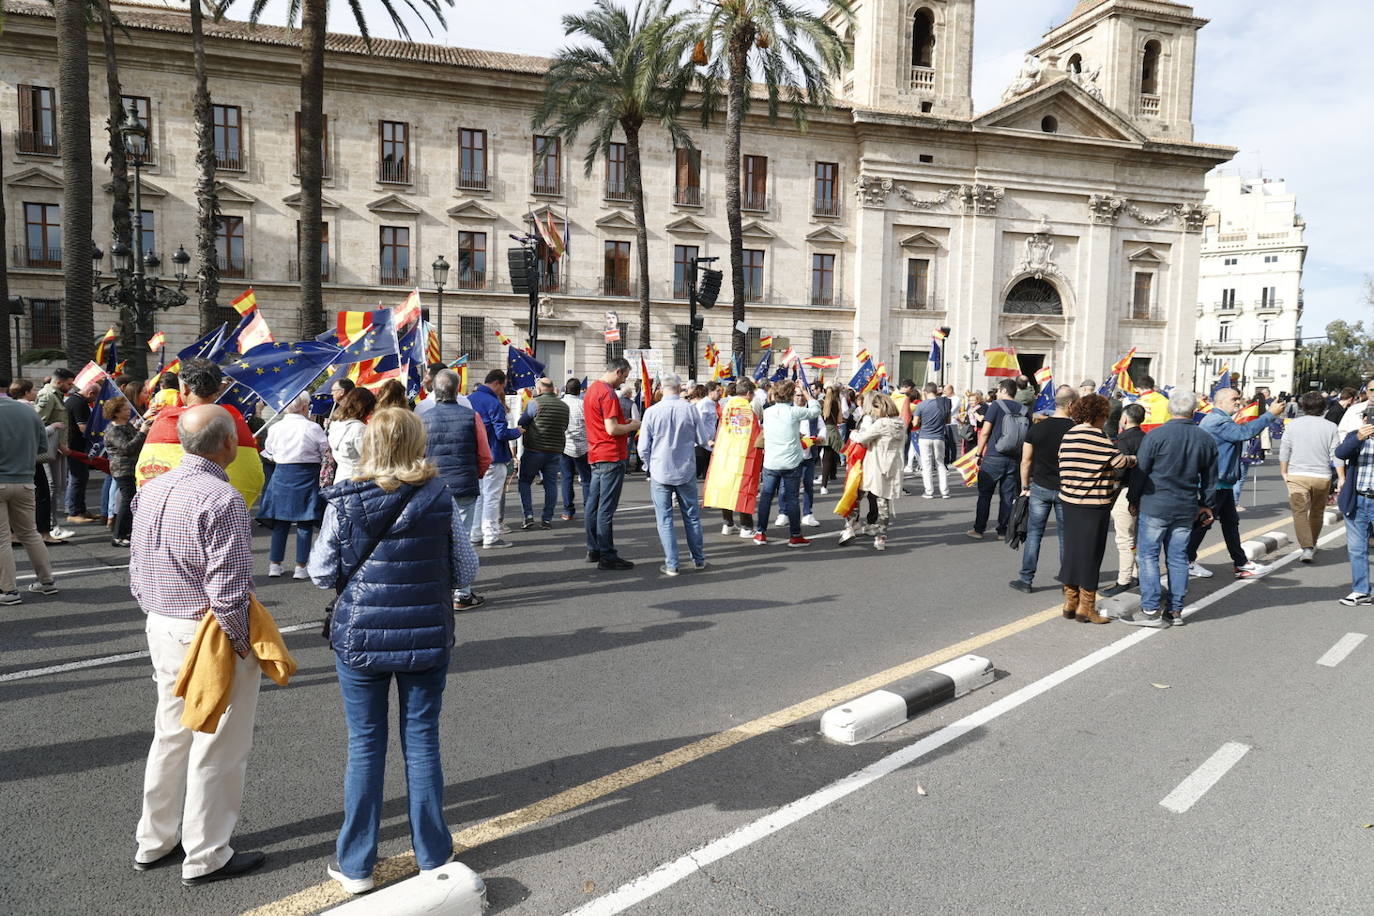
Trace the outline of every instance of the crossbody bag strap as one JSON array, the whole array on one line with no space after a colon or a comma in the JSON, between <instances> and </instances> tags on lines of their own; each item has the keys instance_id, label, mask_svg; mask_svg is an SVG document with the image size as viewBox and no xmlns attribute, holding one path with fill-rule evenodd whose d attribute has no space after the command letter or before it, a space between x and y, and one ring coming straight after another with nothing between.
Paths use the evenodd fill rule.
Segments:
<instances>
[{"instance_id":1,"label":"crossbody bag strap","mask_svg":"<svg viewBox=\"0 0 1374 916\"><path fill-rule=\"evenodd\" d=\"M358 562L351 571L346 574L341 574L336 581L335 589L336 595L341 593L351 579L361 570L385 536L396 523L414 495L416 489L412 487L411 491L401 503L393 516L388 519L386 525L382 528L383 535L371 542L363 552Z\"/></svg>"}]
</instances>

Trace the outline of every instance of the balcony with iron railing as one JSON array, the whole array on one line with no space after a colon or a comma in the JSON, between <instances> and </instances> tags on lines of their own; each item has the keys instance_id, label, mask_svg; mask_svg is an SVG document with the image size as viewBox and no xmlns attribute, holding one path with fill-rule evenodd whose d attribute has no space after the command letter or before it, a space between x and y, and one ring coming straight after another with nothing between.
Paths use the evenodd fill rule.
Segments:
<instances>
[{"instance_id":1,"label":"balcony with iron railing","mask_svg":"<svg viewBox=\"0 0 1374 916\"><path fill-rule=\"evenodd\" d=\"M23 245L14 245L12 251L13 266L18 267L49 269L60 269L62 265L61 248Z\"/></svg>"},{"instance_id":2,"label":"balcony with iron railing","mask_svg":"<svg viewBox=\"0 0 1374 916\"><path fill-rule=\"evenodd\" d=\"M628 201L632 199L625 180L607 179L604 184L603 196L606 200L619 201Z\"/></svg>"},{"instance_id":3,"label":"balcony with iron railing","mask_svg":"<svg viewBox=\"0 0 1374 916\"><path fill-rule=\"evenodd\" d=\"M677 186L674 201L676 205L681 206L699 207L702 206L702 190L699 185Z\"/></svg>"},{"instance_id":4,"label":"balcony with iron railing","mask_svg":"<svg viewBox=\"0 0 1374 916\"><path fill-rule=\"evenodd\" d=\"M60 155L60 142L56 131L30 130L16 130L15 135L15 148L18 153L26 155L45 156L54 157Z\"/></svg>"},{"instance_id":5,"label":"balcony with iron railing","mask_svg":"<svg viewBox=\"0 0 1374 916\"><path fill-rule=\"evenodd\" d=\"M1160 112L1160 99L1159 95L1143 94L1139 96L1138 110L1139 116L1158 116Z\"/></svg>"},{"instance_id":6,"label":"balcony with iron railing","mask_svg":"<svg viewBox=\"0 0 1374 916\"><path fill-rule=\"evenodd\" d=\"M246 278L251 275L251 262L241 256L228 256L221 254L216 254L216 268L218 276L222 278L233 278L237 279Z\"/></svg>"},{"instance_id":7,"label":"balcony with iron railing","mask_svg":"<svg viewBox=\"0 0 1374 916\"><path fill-rule=\"evenodd\" d=\"M835 197L817 197L813 199L813 216L832 218L841 216L841 203L839 198Z\"/></svg>"},{"instance_id":8,"label":"balcony with iron railing","mask_svg":"<svg viewBox=\"0 0 1374 916\"><path fill-rule=\"evenodd\" d=\"M750 302L763 302L765 298L765 291L763 283L754 284L747 281L744 285L744 300Z\"/></svg>"},{"instance_id":9,"label":"balcony with iron railing","mask_svg":"<svg viewBox=\"0 0 1374 916\"><path fill-rule=\"evenodd\" d=\"M1147 321L1154 320L1156 317L1153 307L1150 303L1142 303L1132 300L1126 304L1123 312L1131 321Z\"/></svg>"},{"instance_id":10,"label":"balcony with iron railing","mask_svg":"<svg viewBox=\"0 0 1374 916\"><path fill-rule=\"evenodd\" d=\"M220 170L233 171L245 171L244 159L241 150L235 150L215 148L216 168Z\"/></svg>"},{"instance_id":11,"label":"balcony with iron railing","mask_svg":"<svg viewBox=\"0 0 1374 916\"><path fill-rule=\"evenodd\" d=\"M1255 309L1258 314L1279 314L1283 309L1284 300L1281 298L1263 298L1256 303Z\"/></svg>"},{"instance_id":12,"label":"balcony with iron railing","mask_svg":"<svg viewBox=\"0 0 1374 916\"><path fill-rule=\"evenodd\" d=\"M467 291L478 290L483 290L487 288L487 274L485 270L476 270L470 269L456 274L456 279L454 285L455 289Z\"/></svg>"},{"instance_id":13,"label":"balcony with iron railing","mask_svg":"<svg viewBox=\"0 0 1374 916\"><path fill-rule=\"evenodd\" d=\"M839 298L837 293L832 289L818 289L812 288L809 298L809 305L819 307L833 307L839 305Z\"/></svg>"},{"instance_id":14,"label":"balcony with iron railing","mask_svg":"<svg viewBox=\"0 0 1374 916\"><path fill-rule=\"evenodd\" d=\"M486 169L460 169L458 177L458 188L465 190L474 190L485 191L490 189L490 175Z\"/></svg>"},{"instance_id":15,"label":"balcony with iron railing","mask_svg":"<svg viewBox=\"0 0 1374 916\"><path fill-rule=\"evenodd\" d=\"M392 265L374 266L373 275L377 285L386 286L410 286L412 281L412 271L408 266Z\"/></svg>"},{"instance_id":16,"label":"balcony with iron railing","mask_svg":"<svg viewBox=\"0 0 1374 916\"><path fill-rule=\"evenodd\" d=\"M914 91L928 91L933 90L935 73L934 68L912 65L910 71L910 89Z\"/></svg>"},{"instance_id":17,"label":"balcony with iron railing","mask_svg":"<svg viewBox=\"0 0 1374 916\"><path fill-rule=\"evenodd\" d=\"M1214 307L1217 311L1230 315L1240 315L1243 311L1243 300L1219 300L1214 302Z\"/></svg>"},{"instance_id":18,"label":"balcony with iron railing","mask_svg":"<svg viewBox=\"0 0 1374 916\"><path fill-rule=\"evenodd\" d=\"M769 202L768 194L764 193L745 191L741 191L741 210L759 212L764 212L768 210Z\"/></svg>"},{"instance_id":19,"label":"balcony with iron railing","mask_svg":"<svg viewBox=\"0 0 1374 916\"><path fill-rule=\"evenodd\" d=\"M536 173L532 177L532 193L537 195L552 196L562 195L562 188L561 177L557 175L541 174Z\"/></svg>"},{"instance_id":20,"label":"balcony with iron railing","mask_svg":"<svg viewBox=\"0 0 1374 916\"><path fill-rule=\"evenodd\" d=\"M601 296L628 297L635 294L637 287L634 277L624 274L611 274L602 277L600 287Z\"/></svg>"},{"instance_id":21,"label":"balcony with iron railing","mask_svg":"<svg viewBox=\"0 0 1374 916\"><path fill-rule=\"evenodd\" d=\"M299 282L302 276L301 269L301 263L297 260L292 260L288 262L288 280L291 282ZM323 258L321 264L321 281L330 283L331 277L330 263L328 258Z\"/></svg>"},{"instance_id":22,"label":"balcony with iron railing","mask_svg":"<svg viewBox=\"0 0 1374 916\"><path fill-rule=\"evenodd\" d=\"M329 157L325 156L322 160L322 169L321 176L323 180L330 180L333 178L331 161ZM300 173L300 160L298 156L294 161L293 172L294 176L299 177Z\"/></svg>"},{"instance_id":23,"label":"balcony with iron railing","mask_svg":"<svg viewBox=\"0 0 1374 916\"><path fill-rule=\"evenodd\" d=\"M1241 350L1241 342L1237 339L1228 339L1224 340L1218 339L1209 345L1210 350L1215 354L1239 353Z\"/></svg>"},{"instance_id":24,"label":"balcony with iron railing","mask_svg":"<svg viewBox=\"0 0 1374 916\"><path fill-rule=\"evenodd\" d=\"M938 310L939 306L935 297L927 292L919 292L911 290L899 291L898 298L902 308L909 310L925 311Z\"/></svg>"},{"instance_id":25,"label":"balcony with iron railing","mask_svg":"<svg viewBox=\"0 0 1374 916\"><path fill-rule=\"evenodd\" d=\"M408 159L384 159L379 162L378 169L378 182L390 184L410 184L409 164Z\"/></svg>"}]
</instances>

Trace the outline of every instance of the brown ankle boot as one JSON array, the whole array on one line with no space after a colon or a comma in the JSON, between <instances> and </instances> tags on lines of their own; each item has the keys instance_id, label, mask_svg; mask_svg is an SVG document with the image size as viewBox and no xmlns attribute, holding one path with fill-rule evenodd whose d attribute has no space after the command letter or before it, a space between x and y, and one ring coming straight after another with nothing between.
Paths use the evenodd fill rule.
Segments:
<instances>
[{"instance_id":1,"label":"brown ankle boot","mask_svg":"<svg viewBox=\"0 0 1374 916\"><path fill-rule=\"evenodd\" d=\"M1099 616L1095 610L1095 606L1097 594L1095 590L1080 589L1079 594L1079 600L1076 619L1081 622L1097 624L1105 624L1110 622L1110 618Z\"/></svg>"},{"instance_id":2,"label":"brown ankle boot","mask_svg":"<svg viewBox=\"0 0 1374 916\"><path fill-rule=\"evenodd\" d=\"M1080 592L1079 588L1073 586L1063 585L1064 600L1065 598L1062 614L1065 619L1075 619L1080 600Z\"/></svg>"}]
</instances>

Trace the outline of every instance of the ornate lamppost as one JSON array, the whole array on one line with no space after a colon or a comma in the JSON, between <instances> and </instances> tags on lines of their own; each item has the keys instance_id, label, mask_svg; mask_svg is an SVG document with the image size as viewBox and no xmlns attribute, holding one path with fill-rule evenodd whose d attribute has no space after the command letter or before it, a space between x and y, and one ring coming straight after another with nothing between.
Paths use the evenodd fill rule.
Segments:
<instances>
[{"instance_id":1,"label":"ornate lamppost","mask_svg":"<svg viewBox=\"0 0 1374 916\"><path fill-rule=\"evenodd\" d=\"M438 319L437 332L438 342L441 358L444 352L443 336L444 332L443 307L443 292L446 285L450 269L450 265L441 253L431 265L432 276L437 292L437 315Z\"/></svg>"}]
</instances>

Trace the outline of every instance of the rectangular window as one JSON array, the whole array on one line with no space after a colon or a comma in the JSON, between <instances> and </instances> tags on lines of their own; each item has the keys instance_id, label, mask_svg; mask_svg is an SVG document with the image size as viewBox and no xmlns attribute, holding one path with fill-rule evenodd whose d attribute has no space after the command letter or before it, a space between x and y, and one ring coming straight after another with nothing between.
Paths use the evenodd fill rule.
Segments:
<instances>
[{"instance_id":1,"label":"rectangular window","mask_svg":"<svg viewBox=\"0 0 1374 916\"><path fill-rule=\"evenodd\" d=\"M674 252L673 299L687 299L689 295L689 279L692 260L699 256L699 250L698 246L675 245Z\"/></svg>"},{"instance_id":2,"label":"rectangular window","mask_svg":"<svg viewBox=\"0 0 1374 916\"><path fill-rule=\"evenodd\" d=\"M321 267L321 280L327 283L330 279L329 230L329 225L327 221L322 221L320 225ZM296 223L297 260L291 264L289 272L289 279L294 282L299 281L301 274L300 262L301 240L301 224L299 219Z\"/></svg>"},{"instance_id":3,"label":"rectangular window","mask_svg":"<svg viewBox=\"0 0 1374 916\"><path fill-rule=\"evenodd\" d=\"M832 331L828 329L812 329L811 334L811 356L823 356L836 355L831 351L832 339Z\"/></svg>"},{"instance_id":4,"label":"rectangular window","mask_svg":"<svg viewBox=\"0 0 1374 916\"><path fill-rule=\"evenodd\" d=\"M1277 263L1279 259L1277 255L1265 255L1264 258L1264 263Z\"/></svg>"},{"instance_id":5,"label":"rectangular window","mask_svg":"<svg viewBox=\"0 0 1374 916\"><path fill-rule=\"evenodd\" d=\"M689 344L690 326L686 324L674 324L673 329L673 365L675 370L686 371L691 360L691 350Z\"/></svg>"},{"instance_id":6,"label":"rectangular window","mask_svg":"<svg viewBox=\"0 0 1374 916\"><path fill-rule=\"evenodd\" d=\"M741 209L757 211L767 210L767 180L768 158L763 156L747 155L742 157L741 204Z\"/></svg>"},{"instance_id":7,"label":"rectangular window","mask_svg":"<svg viewBox=\"0 0 1374 916\"><path fill-rule=\"evenodd\" d=\"M1229 342L1231 339L1231 324L1228 322L1223 322L1218 325L1218 342Z\"/></svg>"},{"instance_id":8,"label":"rectangular window","mask_svg":"<svg viewBox=\"0 0 1374 916\"><path fill-rule=\"evenodd\" d=\"M488 136L485 130L462 128L460 134L459 188L474 190L485 190L489 187L488 180Z\"/></svg>"},{"instance_id":9,"label":"rectangular window","mask_svg":"<svg viewBox=\"0 0 1374 916\"><path fill-rule=\"evenodd\" d=\"M1222 289L1222 298L1218 306L1224 310L1233 310L1236 306L1236 289Z\"/></svg>"},{"instance_id":10,"label":"rectangular window","mask_svg":"<svg viewBox=\"0 0 1374 916\"><path fill-rule=\"evenodd\" d=\"M457 289L478 290L486 288L487 235L483 232L460 231L458 235L457 278Z\"/></svg>"},{"instance_id":11,"label":"rectangular window","mask_svg":"<svg viewBox=\"0 0 1374 916\"><path fill-rule=\"evenodd\" d=\"M533 139L533 194L555 195L561 194L561 138L554 136L535 135Z\"/></svg>"},{"instance_id":12,"label":"rectangular window","mask_svg":"<svg viewBox=\"0 0 1374 916\"><path fill-rule=\"evenodd\" d=\"M626 144L613 142L609 144L606 162L605 186L604 195L606 199L621 201L630 199L627 183L626 160Z\"/></svg>"},{"instance_id":13,"label":"rectangular window","mask_svg":"<svg viewBox=\"0 0 1374 916\"><path fill-rule=\"evenodd\" d=\"M1231 257L1233 258L1225 258L1223 262L1224 266L1236 266L1238 262L1237 258Z\"/></svg>"},{"instance_id":14,"label":"rectangular window","mask_svg":"<svg viewBox=\"0 0 1374 916\"><path fill-rule=\"evenodd\" d=\"M1257 357L1256 376L1263 378L1272 378L1272 374L1271 357L1265 356Z\"/></svg>"},{"instance_id":15,"label":"rectangular window","mask_svg":"<svg viewBox=\"0 0 1374 916\"><path fill-rule=\"evenodd\" d=\"M381 121L379 125L379 181L386 183L410 183L409 159L409 122Z\"/></svg>"},{"instance_id":16,"label":"rectangular window","mask_svg":"<svg viewBox=\"0 0 1374 916\"><path fill-rule=\"evenodd\" d=\"M30 299L31 308L30 323L30 344L33 349L63 347L62 330L61 301L56 299Z\"/></svg>"},{"instance_id":17,"label":"rectangular window","mask_svg":"<svg viewBox=\"0 0 1374 916\"><path fill-rule=\"evenodd\" d=\"M1135 272L1134 277L1132 308L1132 318L1137 319L1147 319L1151 317L1151 299L1153 274L1146 272Z\"/></svg>"},{"instance_id":18,"label":"rectangular window","mask_svg":"<svg viewBox=\"0 0 1374 916\"><path fill-rule=\"evenodd\" d=\"M743 260L744 298L748 301L761 301L764 296L764 250L743 249Z\"/></svg>"},{"instance_id":19,"label":"rectangular window","mask_svg":"<svg viewBox=\"0 0 1374 916\"><path fill-rule=\"evenodd\" d=\"M1261 341L1269 341L1270 329L1271 322L1266 320L1261 322Z\"/></svg>"},{"instance_id":20,"label":"rectangular window","mask_svg":"<svg viewBox=\"0 0 1374 916\"><path fill-rule=\"evenodd\" d=\"M244 218L235 216L221 216L218 221L215 241L216 249L217 268L221 277L242 278L247 276L245 253Z\"/></svg>"},{"instance_id":21,"label":"rectangular window","mask_svg":"<svg viewBox=\"0 0 1374 916\"><path fill-rule=\"evenodd\" d=\"M1277 296L1277 288L1272 286L1262 288L1261 293L1261 308L1270 308L1277 307L1279 303Z\"/></svg>"},{"instance_id":22,"label":"rectangular window","mask_svg":"<svg viewBox=\"0 0 1374 916\"><path fill-rule=\"evenodd\" d=\"M151 252L157 252L156 241L156 229L154 212L149 210L141 210L140 213L142 250L146 253Z\"/></svg>"},{"instance_id":23,"label":"rectangular window","mask_svg":"<svg viewBox=\"0 0 1374 916\"><path fill-rule=\"evenodd\" d=\"M410 283L410 249L409 228L403 227L381 226L380 231L380 258L379 281L382 285L404 286Z\"/></svg>"},{"instance_id":24,"label":"rectangular window","mask_svg":"<svg viewBox=\"0 0 1374 916\"><path fill-rule=\"evenodd\" d=\"M232 170L242 170L244 166L243 161L241 108L237 106L213 104L212 108L213 142L217 168Z\"/></svg>"},{"instance_id":25,"label":"rectangular window","mask_svg":"<svg viewBox=\"0 0 1374 916\"><path fill-rule=\"evenodd\" d=\"M813 253L812 260L811 283L811 305L829 306L834 304L834 262L835 258L834 254Z\"/></svg>"},{"instance_id":26,"label":"rectangular window","mask_svg":"<svg viewBox=\"0 0 1374 916\"><path fill-rule=\"evenodd\" d=\"M57 132L54 91L50 87L19 85L18 90L19 126L17 145L19 153L34 155L56 156L60 153Z\"/></svg>"},{"instance_id":27,"label":"rectangular window","mask_svg":"<svg viewBox=\"0 0 1374 916\"><path fill-rule=\"evenodd\" d=\"M139 119L145 126L147 130L144 159L145 164L152 164L156 162L155 147L153 142L154 132L152 117L151 100L146 97L123 95L121 99L123 108L126 113L132 108L136 113Z\"/></svg>"},{"instance_id":28,"label":"rectangular window","mask_svg":"<svg viewBox=\"0 0 1374 916\"><path fill-rule=\"evenodd\" d=\"M45 268L61 268L61 231L60 204L24 203L25 229L25 245L22 253L22 266Z\"/></svg>"},{"instance_id":29,"label":"rectangular window","mask_svg":"<svg viewBox=\"0 0 1374 916\"><path fill-rule=\"evenodd\" d=\"M331 177L328 131L328 115L321 114L321 146L322 178L327 179ZM295 174L300 175L300 166L303 134L301 116L301 112L295 112Z\"/></svg>"},{"instance_id":30,"label":"rectangular window","mask_svg":"<svg viewBox=\"0 0 1374 916\"><path fill-rule=\"evenodd\" d=\"M840 215L838 189L838 164L829 162L816 162L815 167L815 183L813 213L819 216L835 217Z\"/></svg>"},{"instance_id":31,"label":"rectangular window","mask_svg":"<svg viewBox=\"0 0 1374 916\"><path fill-rule=\"evenodd\" d=\"M606 359L608 362L612 359L623 357L628 342L630 338L630 323L621 320L618 324L618 328L620 332L620 339L617 341L605 343L606 353Z\"/></svg>"},{"instance_id":32,"label":"rectangular window","mask_svg":"<svg viewBox=\"0 0 1374 916\"><path fill-rule=\"evenodd\" d=\"M929 259L917 258L908 258L907 263L906 292L905 305L907 309L929 309L928 291L930 263Z\"/></svg>"},{"instance_id":33,"label":"rectangular window","mask_svg":"<svg viewBox=\"0 0 1374 916\"><path fill-rule=\"evenodd\" d=\"M630 292L630 241L605 241L604 249L603 295L614 296L628 296Z\"/></svg>"},{"instance_id":34,"label":"rectangular window","mask_svg":"<svg viewBox=\"0 0 1374 916\"><path fill-rule=\"evenodd\" d=\"M680 205L691 206L700 206L702 202L700 174L701 155L699 150L678 147L675 151L676 155L676 193L675 202Z\"/></svg>"},{"instance_id":35,"label":"rectangular window","mask_svg":"<svg viewBox=\"0 0 1374 916\"><path fill-rule=\"evenodd\" d=\"M470 363L483 360L485 356L486 337L484 320L484 316L461 316L459 322L460 344L461 354L468 356Z\"/></svg>"}]
</instances>

